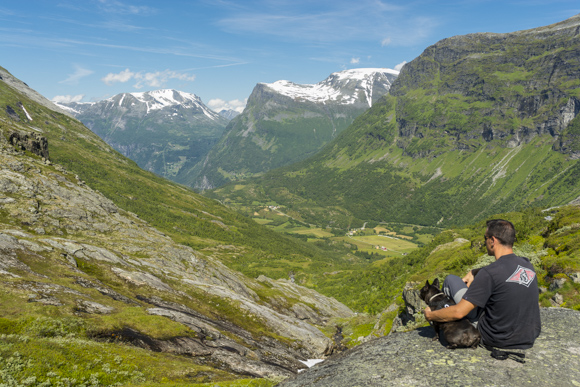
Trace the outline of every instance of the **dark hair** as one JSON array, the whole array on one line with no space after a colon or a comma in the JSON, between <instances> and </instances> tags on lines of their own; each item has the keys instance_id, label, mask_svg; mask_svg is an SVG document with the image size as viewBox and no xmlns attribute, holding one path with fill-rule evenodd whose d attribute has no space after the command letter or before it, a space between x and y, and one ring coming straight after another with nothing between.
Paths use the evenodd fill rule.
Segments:
<instances>
[{"instance_id":1,"label":"dark hair","mask_svg":"<svg viewBox=\"0 0 580 387\"><path fill-rule=\"evenodd\" d=\"M499 219L494 219L486 221L487 227L487 236L490 237L492 236L499 240L500 244L507 246L512 247L516 239L514 225L510 222L505 220Z\"/></svg>"}]
</instances>

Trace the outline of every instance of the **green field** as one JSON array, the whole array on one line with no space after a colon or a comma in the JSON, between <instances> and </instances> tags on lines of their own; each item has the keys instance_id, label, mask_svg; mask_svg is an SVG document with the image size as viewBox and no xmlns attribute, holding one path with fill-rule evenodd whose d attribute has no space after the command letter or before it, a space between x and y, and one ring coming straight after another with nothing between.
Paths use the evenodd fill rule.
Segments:
<instances>
[{"instance_id":1,"label":"green field","mask_svg":"<svg viewBox=\"0 0 580 387\"><path fill-rule=\"evenodd\" d=\"M398 256L405 255L416 249L418 247L415 243L402 239L394 237L377 235L370 235L368 236L355 236L341 237L341 239L349 243L353 243L357 246L358 250L369 252L373 252L387 256ZM387 250L377 249L376 246L384 247Z\"/></svg>"},{"instance_id":2,"label":"green field","mask_svg":"<svg viewBox=\"0 0 580 387\"><path fill-rule=\"evenodd\" d=\"M301 235L311 235L316 237L317 238L326 238L331 237L334 235L333 234L321 228L304 228L295 230L291 231L288 232L290 232Z\"/></svg>"}]
</instances>

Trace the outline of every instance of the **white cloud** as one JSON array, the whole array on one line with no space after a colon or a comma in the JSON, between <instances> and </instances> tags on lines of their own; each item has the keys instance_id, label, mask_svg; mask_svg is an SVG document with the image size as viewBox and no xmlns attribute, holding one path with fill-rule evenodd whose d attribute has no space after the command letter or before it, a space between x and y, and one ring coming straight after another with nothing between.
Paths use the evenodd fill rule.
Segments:
<instances>
[{"instance_id":1,"label":"white cloud","mask_svg":"<svg viewBox=\"0 0 580 387\"><path fill-rule=\"evenodd\" d=\"M128 81L134 77L135 73L132 72L128 69L126 69L117 74L110 73L105 76L105 77L101 80L108 85L118 82L124 83Z\"/></svg>"},{"instance_id":2,"label":"white cloud","mask_svg":"<svg viewBox=\"0 0 580 387\"><path fill-rule=\"evenodd\" d=\"M407 62L408 61L404 61L400 63L395 66L394 70L400 71L402 68Z\"/></svg>"},{"instance_id":3,"label":"white cloud","mask_svg":"<svg viewBox=\"0 0 580 387\"><path fill-rule=\"evenodd\" d=\"M237 99L229 101L227 101L220 99L211 99L207 104L208 107L217 112L226 109L233 110L239 113L242 113L247 103L247 99L241 100Z\"/></svg>"},{"instance_id":4,"label":"white cloud","mask_svg":"<svg viewBox=\"0 0 580 387\"><path fill-rule=\"evenodd\" d=\"M384 38L381 43L381 46L388 46L391 42L392 41L390 37L386 37L388 38Z\"/></svg>"},{"instance_id":5,"label":"white cloud","mask_svg":"<svg viewBox=\"0 0 580 387\"><path fill-rule=\"evenodd\" d=\"M74 65L75 71L74 73L69 75L67 79L63 80L58 83L71 84L73 85L78 84L79 80L94 73L92 70L86 69L78 65Z\"/></svg>"},{"instance_id":6,"label":"white cloud","mask_svg":"<svg viewBox=\"0 0 580 387\"><path fill-rule=\"evenodd\" d=\"M156 87L162 87L171 79L177 79L183 81L195 81L195 75L191 75L170 70L159 71L155 72L133 72L128 69L126 69L118 73L109 73L101 80L108 85L118 82L124 83L133 80L137 81L134 85L135 88L139 89L145 86Z\"/></svg>"},{"instance_id":7,"label":"white cloud","mask_svg":"<svg viewBox=\"0 0 580 387\"><path fill-rule=\"evenodd\" d=\"M83 94L73 96L69 95L65 95L57 96L53 97L52 101L58 103L59 103L81 102L85 95Z\"/></svg>"},{"instance_id":8,"label":"white cloud","mask_svg":"<svg viewBox=\"0 0 580 387\"><path fill-rule=\"evenodd\" d=\"M360 58L351 58L350 63L353 64L359 64L360 62Z\"/></svg>"}]
</instances>

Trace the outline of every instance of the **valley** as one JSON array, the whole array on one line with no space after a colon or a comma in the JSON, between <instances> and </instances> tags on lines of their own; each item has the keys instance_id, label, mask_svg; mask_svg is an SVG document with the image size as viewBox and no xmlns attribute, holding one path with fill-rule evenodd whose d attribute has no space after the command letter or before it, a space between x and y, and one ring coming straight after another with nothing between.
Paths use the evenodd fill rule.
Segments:
<instances>
[{"instance_id":1,"label":"valley","mask_svg":"<svg viewBox=\"0 0 580 387\"><path fill-rule=\"evenodd\" d=\"M395 74L394 70L340 72L313 86L280 81L256 86L245 111L225 126L193 96L176 91L124 94L85 107L110 126L100 134L0 67L0 382L7 385L50 386L146 385L151 386L273 386L305 369L305 360L327 358L384 335L428 326L420 312L410 314L403 292L417 288L427 280L465 272L490 264L483 235L487 218L505 218L513 222L518 233L514 253L529 258L537 272L541 306L580 310L580 44L578 40L580 15L554 25L511 33L458 36L437 42ZM197 121L213 116L221 125L189 134L171 123ZM322 90L333 97L320 103L309 93ZM121 152L139 139L138 155ZM132 119L141 123L137 132L124 131ZM170 115L162 117L147 116L153 110ZM192 111L174 102L192 102ZM109 142L125 142L117 149ZM152 128L155 120L167 125Z\"/></svg>"}]
</instances>

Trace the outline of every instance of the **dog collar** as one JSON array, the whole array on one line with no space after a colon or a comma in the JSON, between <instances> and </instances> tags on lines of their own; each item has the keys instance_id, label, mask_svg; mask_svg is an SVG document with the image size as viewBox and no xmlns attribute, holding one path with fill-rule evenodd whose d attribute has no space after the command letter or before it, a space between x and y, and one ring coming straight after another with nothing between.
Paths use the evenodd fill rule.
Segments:
<instances>
[{"instance_id":1,"label":"dog collar","mask_svg":"<svg viewBox=\"0 0 580 387\"><path fill-rule=\"evenodd\" d=\"M436 297L440 295L444 295L444 293L442 292L440 293L439 293L433 296L429 299L429 303L430 302Z\"/></svg>"}]
</instances>

